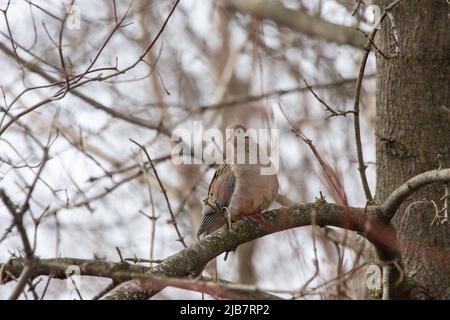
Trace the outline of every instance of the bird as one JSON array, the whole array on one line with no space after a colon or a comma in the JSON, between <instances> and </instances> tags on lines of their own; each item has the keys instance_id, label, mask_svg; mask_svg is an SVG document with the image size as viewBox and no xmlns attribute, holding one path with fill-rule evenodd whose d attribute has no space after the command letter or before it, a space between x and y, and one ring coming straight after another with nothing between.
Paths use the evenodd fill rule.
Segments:
<instances>
[{"instance_id":1,"label":"bird","mask_svg":"<svg viewBox=\"0 0 450 320\"><path fill-rule=\"evenodd\" d=\"M251 137L243 125L237 124L227 128L227 132L232 132L227 141L234 140L232 146L233 153L231 158L226 159L226 161L218 167L209 185L208 193L203 200L202 221L197 233L198 239L204 233L209 234L218 229L226 223L231 231L231 222L259 213L267 209L278 195L279 182L276 173L272 175L262 175L260 170L263 165L267 167L268 159L264 152L258 152L256 164L250 161L250 150L256 150L260 147L255 140ZM242 151L242 143L238 144L239 139L245 142L245 162L241 163L238 153Z\"/></svg>"}]
</instances>

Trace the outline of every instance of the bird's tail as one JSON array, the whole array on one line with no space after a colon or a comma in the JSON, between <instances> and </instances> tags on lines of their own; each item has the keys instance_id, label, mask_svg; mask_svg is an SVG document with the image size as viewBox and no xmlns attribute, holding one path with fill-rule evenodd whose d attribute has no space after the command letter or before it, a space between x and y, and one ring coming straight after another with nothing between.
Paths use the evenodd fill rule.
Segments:
<instances>
[{"instance_id":1,"label":"bird's tail","mask_svg":"<svg viewBox=\"0 0 450 320\"><path fill-rule=\"evenodd\" d=\"M217 219L221 217L220 213L216 210L210 210L203 215L203 219L197 233L197 238L201 237L199 236L201 235L207 231L216 223Z\"/></svg>"}]
</instances>

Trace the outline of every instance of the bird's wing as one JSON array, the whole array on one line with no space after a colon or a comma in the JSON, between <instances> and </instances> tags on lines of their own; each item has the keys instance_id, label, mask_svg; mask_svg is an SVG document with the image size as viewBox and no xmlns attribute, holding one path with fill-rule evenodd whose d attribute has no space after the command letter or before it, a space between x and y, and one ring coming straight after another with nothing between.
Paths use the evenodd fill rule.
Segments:
<instances>
[{"instance_id":1,"label":"bird's wing","mask_svg":"<svg viewBox=\"0 0 450 320\"><path fill-rule=\"evenodd\" d=\"M210 229L222 215L222 208L228 207L236 185L236 177L234 172L229 164L222 164L217 169L212 179L208 189L208 193L203 206L203 219L200 227L198 231L198 236Z\"/></svg>"}]
</instances>

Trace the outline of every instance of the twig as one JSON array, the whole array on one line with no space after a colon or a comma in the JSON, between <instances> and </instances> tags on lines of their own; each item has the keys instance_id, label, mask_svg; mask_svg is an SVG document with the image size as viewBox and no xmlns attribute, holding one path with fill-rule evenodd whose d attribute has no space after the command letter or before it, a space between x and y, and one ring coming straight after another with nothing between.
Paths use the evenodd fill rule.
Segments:
<instances>
[{"instance_id":1,"label":"twig","mask_svg":"<svg viewBox=\"0 0 450 320\"><path fill-rule=\"evenodd\" d=\"M367 60L368 56L370 52L370 41L368 46L366 46L366 50L362 60L358 78L356 85L355 95L354 100L355 100L354 105L354 129L356 145L357 152L357 156L359 167L358 167L366 199L369 203L373 200L370 189L368 183L365 171L367 167L364 161L361 138L360 125L359 113L360 111L359 106L360 96L362 81ZM374 33L372 33L372 34L374 38Z\"/></svg>"},{"instance_id":2,"label":"twig","mask_svg":"<svg viewBox=\"0 0 450 320\"><path fill-rule=\"evenodd\" d=\"M141 170L131 175L127 176L110 187L105 188L105 190L96 195L93 196L72 204L66 203L58 208L52 209L45 213L45 217L49 217L54 215L57 212L62 209L69 209L76 208L84 206L88 206L91 205L91 202L96 201L106 196L119 187L124 185L142 175Z\"/></svg>"},{"instance_id":3,"label":"twig","mask_svg":"<svg viewBox=\"0 0 450 320\"><path fill-rule=\"evenodd\" d=\"M274 90L260 95L251 95L239 97L228 101L207 105L202 105L195 109L192 113L203 113L209 111L214 111L217 109L234 107L244 105L249 105L249 103L269 98L270 97L282 96L299 92L303 92L309 90L308 88L302 85L300 85L295 87L287 89ZM316 84L311 86L312 88L317 89L328 89L354 83L356 82L357 78L350 78L333 82L321 84ZM374 74L370 74L365 76L365 78L370 78L374 77ZM180 106L186 108L190 106Z\"/></svg>"},{"instance_id":4,"label":"twig","mask_svg":"<svg viewBox=\"0 0 450 320\"><path fill-rule=\"evenodd\" d=\"M80 300L83 300L83 298L79 289L77 286L75 281L71 275L69 275L69 277L72 283L73 287L74 287L77 294Z\"/></svg>"},{"instance_id":5,"label":"twig","mask_svg":"<svg viewBox=\"0 0 450 320\"><path fill-rule=\"evenodd\" d=\"M55 19L56 20L61 21L61 18L47 10L43 8L29 0L23 0L26 2L31 6L33 6L40 10L49 16Z\"/></svg>"},{"instance_id":6,"label":"twig","mask_svg":"<svg viewBox=\"0 0 450 320\"><path fill-rule=\"evenodd\" d=\"M317 225L316 220L316 210L311 211L311 224L312 228L311 229L313 248L314 255L313 262L315 268L315 272L314 273L304 284L300 290L300 292L303 292L309 285L313 280L319 276L320 272L319 262L317 254L316 237L316 229Z\"/></svg>"},{"instance_id":7,"label":"twig","mask_svg":"<svg viewBox=\"0 0 450 320\"><path fill-rule=\"evenodd\" d=\"M52 279L52 275L49 275L44 288L40 298L40 300L43 300L44 298L50 283Z\"/></svg>"},{"instance_id":8,"label":"twig","mask_svg":"<svg viewBox=\"0 0 450 320\"><path fill-rule=\"evenodd\" d=\"M78 82L85 77L85 76L93 67L99 58L101 54L113 36L120 28L125 27L122 24L127 17L132 5L133 5L134 0L132 0L128 6L124 14L120 20L115 25L104 41L102 45L101 45L94 58L93 58L88 66L83 73L80 74L77 78L78 79L74 79L73 83L77 83Z\"/></svg>"},{"instance_id":9,"label":"twig","mask_svg":"<svg viewBox=\"0 0 450 320\"><path fill-rule=\"evenodd\" d=\"M11 117L10 121L0 128L0 136L4 133L6 129L19 119L21 117L53 101L59 100L65 97L68 92L85 84L94 81L103 81L117 76L123 74L132 69L141 62L160 37L166 27L169 20L173 14L180 0L177 0L174 4L172 8L159 31L153 40L135 62L123 69L105 76L99 76L80 82L79 82L91 69L97 60L102 51L113 35L121 27L121 24L127 15L132 3L125 14L109 35L99 50L94 58L84 72L72 79L70 87L66 85L64 88L58 91L52 96L41 101L28 108L16 115L7 114ZM74 94L97 108L116 116L130 120L136 123L139 122L142 126L155 129L155 127L148 124L148 122L131 116L124 115L121 113L105 106L97 102L93 99L89 98L78 92L74 92ZM40 69L35 67L32 71L39 74L48 80L53 78ZM170 136L170 132L160 124L156 128L162 132ZM12 53L9 55L14 55L14 53L2 44L0 42L0 49L5 52ZM31 67L19 58L21 62L31 70ZM58 81L50 81L53 82L60 82Z\"/></svg>"},{"instance_id":10,"label":"twig","mask_svg":"<svg viewBox=\"0 0 450 320\"><path fill-rule=\"evenodd\" d=\"M168 198L167 193L160 179L152 160L145 147L134 140L130 138L129 139L130 141L135 144L140 148L142 149L146 156L149 163L150 163L152 170L164 196L168 209L171 216L171 223L173 224L178 237L177 241L181 242L184 247L187 248L187 246L179 230L177 223L176 218L172 210L170 202Z\"/></svg>"},{"instance_id":11,"label":"twig","mask_svg":"<svg viewBox=\"0 0 450 320\"><path fill-rule=\"evenodd\" d=\"M68 73L66 67L66 65L63 52L63 35L65 24L69 13L66 9L66 11L63 18L61 22L61 24L58 37L58 43L57 47L63 73L66 82L66 86L65 90L69 90L70 86L70 82ZM75 1L76 0L72 0L69 6L72 7Z\"/></svg>"},{"instance_id":12,"label":"twig","mask_svg":"<svg viewBox=\"0 0 450 320\"><path fill-rule=\"evenodd\" d=\"M120 259L120 262L123 263L124 261L120 248L116 246L117 247L115 247Z\"/></svg>"},{"instance_id":13,"label":"twig","mask_svg":"<svg viewBox=\"0 0 450 320\"><path fill-rule=\"evenodd\" d=\"M157 220L155 212L155 208L152 191L150 182L148 174L148 172L145 168L145 163L140 158L139 165L144 175L147 188L149 196L151 216L149 216L140 210L141 215L142 214L150 220L150 235L151 233L150 240L150 245L149 256L150 260L153 260L154 254L154 248L156 232L156 220Z\"/></svg>"},{"instance_id":14,"label":"twig","mask_svg":"<svg viewBox=\"0 0 450 320\"><path fill-rule=\"evenodd\" d=\"M321 157L317 149L314 145L310 139L308 139L298 126L293 122L283 108L281 104L279 104L280 109L282 113L288 122L290 126L293 133L302 140L303 140L310 149L318 162L322 171L323 176L327 185L329 191L338 203L345 206L348 205L347 196L343 185L340 178L333 168Z\"/></svg>"},{"instance_id":15,"label":"twig","mask_svg":"<svg viewBox=\"0 0 450 320\"><path fill-rule=\"evenodd\" d=\"M391 59L397 56L395 55L397 54L391 55L389 55L385 53L379 48L378 47L372 39L364 31L357 27L356 30L357 30L362 33L371 44L374 49L383 57L386 59Z\"/></svg>"},{"instance_id":16,"label":"twig","mask_svg":"<svg viewBox=\"0 0 450 320\"><path fill-rule=\"evenodd\" d=\"M147 259L139 258L135 256L136 257L130 258L126 258L123 260L127 261L135 263L135 264L140 263L148 263L153 264L153 263L157 264L162 262L164 260L160 259Z\"/></svg>"},{"instance_id":17,"label":"twig","mask_svg":"<svg viewBox=\"0 0 450 320\"><path fill-rule=\"evenodd\" d=\"M325 227L321 229L323 229L323 233L326 238L327 239L335 244L335 245L340 246L345 246L349 248L354 251L357 256L362 255L363 255L365 247L365 243L360 243L355 239L345 239L345 237L339 232L329 227Z\"/></svg>"},{"instance_id":18,"label":"twig","mask_svg":"<svg viewBox=\"0 0 450 320\"><path fill-rule=\"evenodd\" d=\"M326 111L330 112L330 115L325 118L325 120L327 120L332 117L338 116L342 116L346 117L346 115L350 113L354 113L354 111L352 110L347 111L337 110L337 111L331 107L315 93L311 86L305 81L307 80L303 80L305 84L307 87L318 101L324 106L325 106Z\"/></svg>"},{"instance_id":19,"label":"twig","mask_svg":"<svg viewBox=\"0 0 450 320\"><path fill-rule=\"evenodd\" d=\"M47 146L44 147L44 154L39 169L30 186L24 201L20 208L16 208L10 197L6 193L3 189L0 189L0 197L10 213L13 216L14 224L21 238L24 252L25 254L25 266L16 286L9 298L10 300L14 300L19 297L27 283L31 274L33 268L34 246L31 245L27 232L23 223L23 219L25 214L29 208L29 205L31 197L38 180L39 180L44 167L47 162L49 145L51 144L49 135L49 140Z\"/></svg>"},{"instance_id":20,"label":"twig","mask_svg":"<svg viewBox=\"0 0 450 320\"><path fill-rule=\"evenodd\" d=\"M7 5L5 9L0 9L0 10L3 14L5 19L5 23L7 28L11 44L14 54L16 60L19 65L21 65L21 60L18 55L16 49L17 47L13 38L11 29L10 28L9 21L7 16L7 12L9 8L10 4L11 1L9 0L8 1Z\"/></svg>"},{"instance_id":21,"label":"twig","mask_svg":"<svg viewBox=\"0 0 450 320\"><path fill-rule=\"evenodd\" d=\"M355 3L352 10L351 15L354 16L357 12L358 11L361 4L363 4L363 1L361 0L355 0Z\"/></svg>"},{"instance_id":22,"label":"twig","mask_svg":"<svg viewBox=\"0 0 450 320\"><path fill-rule=\"evenodd\" d=\"M28 291L32 293L34 301L35 300L40 300L38 295L36 291L36 288L38 284L42 281L42 277L34 282L32 282L34 281L29 279L28 282Z\"/></svg>"},{"instance_id":23,"label":"twig","mask_svg":"<svg viewBox=\"0 0 450 320\"><path fill-rule=\"evenodd\" d=\"M361 138L359 113L360 115L360 97L363 78L368 57L370 53L373 42L378 29L374 28L371 34L368 38L368 41L364 48L365 51L361 63L359 73L357 80L355 91L354 102L354 128L356 145L358 162L359 166L358 168L360 175L366 199L369 202L373 201L373 199L368 183L367 177L365 172L367 167L364 161ZM389 11L404 0L395 0L390 5L385 8L380 18L379 23L381 24L384 19Z\"/></svg>"}]
</instances>

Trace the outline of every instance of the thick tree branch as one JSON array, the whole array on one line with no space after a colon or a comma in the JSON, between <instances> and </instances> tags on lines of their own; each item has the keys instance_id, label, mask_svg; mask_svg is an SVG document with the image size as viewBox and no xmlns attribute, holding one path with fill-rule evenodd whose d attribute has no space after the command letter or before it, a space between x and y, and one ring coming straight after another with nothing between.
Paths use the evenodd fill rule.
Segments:
<instances>
[{"instance_id":1,"label":"thick tree branch","mask_svg":"<svg viewBox=\"0 0 450 320\"><path fill-rule=\"evenodd\" d=\"M139 279L147 290L159 291L168 286L189 290L207 293L217 297L225 298L248 299L280 299L280 297L261 291L258 287L236 284L225 281L214 281L206 280L179 279L163 277L157 277L150 273L151 268L138 265L134 265L126 263L117 263L100 260L92 260L65 258L34 260L34 268L31 269L26 266L23 259L16 258L3 265L0 265L0 269L8 276L4 277L4 283L11 281L12 277L7 275L11 275L16 278L26 271L29 275L28 278L35 278L39 276L51 275L52 278L64 280L67 279L66 271L69 266L75 265L80 267L80 274L84 276L102 277L111 279L116 284L126 281ZM141 293L134 290L133 295L134 299L139 298ZM116 299L125 298L117 293Z\"/></svg>"},{"instance_id":2,"label":"thick tree branch","mask_svg":"<svg viewBox=\"0 0 450 320\"><path fill-rule=\"evenodd\" d=\"M402 202L410 195L422 187L435 182L450 183L450 169L441 169L425 172L411 179L394 191L382 205L363 208L355 208L336 205L320 199L314 203L304 204L296 204L288 208L275 209L234 223L232 232L223 228L173 255L168 257L155 267L150 268L122 263L115 263L95 260L61 259L37 260L31 272L30 278L42 275L51 275L56 278L66 279L65 269L70 265L80 265L82 275L110 278L120 284L103 299L148 299L165 287L170 286L207 293L218 296L231 298L256 297L266 293L248 289L246 286L211 283L206 281L191 280L199 276L207 262L223 253L235 250L237 246L252 240L283 230L311 225L313 220L319 226L335 226L358 232L362 234L379 248L392 251L397 251L398 245L395 234L386 223L386 217L391 216ZM15 276L20 275L24 267L23 259L13 259L8 264L0 265L0 270L8 271Z\"/></svg>"},{"instance_id":3,"label":"thick tree branch","mask_svg":"<svg viewBox=\"0 0 450 320\"><path fill-rule=\"evenodd\" d=\"M246 12L261 19L269 19L281 26L287 27L295 31L303 33L308 35L317 37L340 44L346 44L358 48L362 48L365 42L365 37L354 28L328 22L318 17L313 16L301 10L294 10L288 9L281 5L273 1L249 0L244 1L238 0L223 0L224 6L237 10Z\"/></svg>"},{"instance_id":4,"label":"thick tree branch","mask_svg":"<svg viewBox=\"0 0 450 320\"><path fill-rule=\"evenodd\" d=\"M167 258L163 262L152 269L150 273L158 277L185 278L195 278L200 274L207 262L224 252L232 251L241 244L276 232L292 228L311 225L312 215L315 215L315 222L320 226L326 225L340 227L363 233L366 237L377 245L392 250L396 250L396 242L395 235L383 224L376 218L378 211L375 207L369 209L345 207L319 200L314 203L308 204L297 204L291 207L272 210L259 215L251 220L243 220L233 224L233 231L229 232L227 228L223 228L199 241L194 243L189 247ZM148 299L158 292L158 290L148 290L148 285L136 279L135 281L123 283L107 295L103 299ZM138 297L135 292L139 291Z\"/></svg>"},{"instance_id":5,"label":"thick tree branch","mask_svg":"<svg viewBox=\"0 0 450 320\"><path fill-rule=\"evenodd\" d=\"M173 278L196 278L200 274L207 262L224 252L233 250L241 244L272 233L292 228L310 225L314 214L317 225L322 226L326 225L346 228L366 234L367 238L380 245L392 248L395 239L382 234L386 227L376 220L377 209L368 209L344 207L318 200L314 203L308 204L297 204L289 208L284 208L268 211L249 220L244 220L234 223L232 232L224 228L193 244L189 247L165 259L159 264L151 269L122 263L116 264L104 261L90 261L75 259L38 260L32 271L31 277L50 274L56 278L66 278L65 271L68 265L74 264L80 266L82 275L94 276L111 278L121 284L103 298L110 299L147 299L167 286L172 286L219 295L223 292L210 284L197 281L178 282ZM23 267L22 260L16 259L5 265L8 271L15 275L20 273ZM230 297L243 298L243 292L232 292L228 290L226 294ZM245 291L248 298L250 290Z\"/></svg>"},{"instance_id":6,"label":"thick tree branch","mask_svg":"<svg viewBox=\"0 0 450 320\"><path fill-rule=\"evenodd\" d=\"M239 221L233 225L233 232L228 232L226 228L221 229L189 247L167 258L160 264L150 271L153 275L175 277L195 277L200 273L207 262L224 252L232 251L240 244L283 230L310 225L314 220L318 226L335 226L358 232L362 234L379 248L389 252L396 252L398 248L398 242L395 234L388 225L386 218L394 210L410 195L419 189L429 184L437 182L450 182L450 169L440 169L423 173L409 180L403 185L393 192L381 206L370 206L364 209L340 206L320 200L310 204L297 204L289 208L283 208L269 211L262 214L256 219ZM125 283L104 297L107 299L124 298L133 298L133 290L146 287L135 283ZM148 299L158 291L140 291L144 298Z\"/></svg>"},{"instance_id":7,"label":"thick tree branch","mask_svg":"<svg viewBox=\"0 0 450 320\"><path fill-rule=\"evenodd\" d=\"M391 193L385 201L380 207L380 211L383 215L383 217L389 220L394 216L397 210L404 201L415 192L421 188L429 184L439 182L446 183L450 183L450 168L444 169L438 169L424 172L410 179Z\"/></svg>"},{"instance_id":8,"label":"thick tree branch","mask_svg":"<svg viewBox=\"0 0 450 320\"><path fill-rule=\"evenodd\" d=\"M90 260L70 258L56 258L54 259L35 259L34 266L30 278L35 278L39 276L51 275L54 279L67 279L66 271L69 266L74 265L80 267L80 273L84 276L91 276L108 278L121 283L121 280L118 274L131 273L135 274L144 273L150 269L143 266L125 263L117 263L100 260ZM10 274L16 277L21 273L24 266L24 259L20 258L15 258L4 264L3 277L4 283L13 280L9 277L4 275Z\"/></svg>"}]
</instances>

